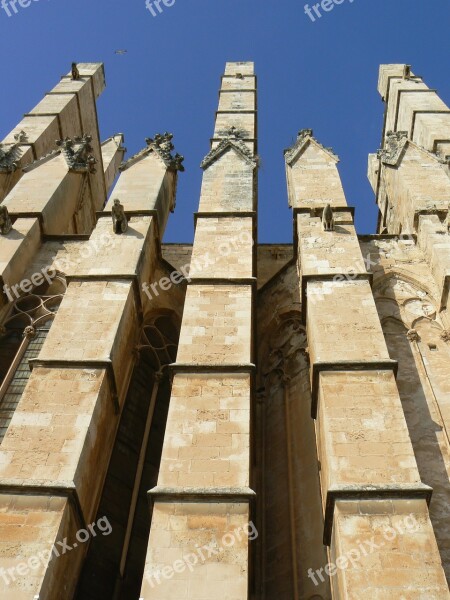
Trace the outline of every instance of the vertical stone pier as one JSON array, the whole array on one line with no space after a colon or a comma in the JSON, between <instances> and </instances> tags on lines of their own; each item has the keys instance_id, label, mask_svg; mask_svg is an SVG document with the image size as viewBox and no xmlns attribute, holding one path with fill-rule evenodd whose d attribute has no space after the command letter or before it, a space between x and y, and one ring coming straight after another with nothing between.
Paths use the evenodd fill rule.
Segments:
<instances>
[{"instance_id":1,"label":"vertical stone pier","mask_svg":"<svg viewBox=\"0 0 450 600\"><path fill-rule=\"evenodd\" d=\"M248 599L249 559L249 540L258 534L248 525L251 518L250 506L255 493L250 488L250 413L253 373L253 321L255 285L256 199L257 152L256 139L256 81L252 63L227 63L220 93L220 98L211 150L202 163L204 172L199 211L196 215L195 239L177 360L173 366L174 376L170 407L158 484L150 493L154 509L141 597L155 600L172 598L198 600L215 596L232 600Z\"/></svg>"},{"instance_id":2,"label":"vertical stone pier","mask_svg":"<svg viewBox=\"0 0 450 600\"><path fill-rule=\"evenodd\" d=\"M295 145L285 153L290 206L294 209L296 237L293 241L298 254L303 316L306 323L311 364L312 416L315 420L325 527L324 543L328 545L330 560L341 565L332 575L332 589L334 598L416 598L421 594L427 598L449 598L448 590L427 508L432 490L421 482L395 379L397 365L389 357L371 289L371 277L366 268L353 224L353 210L347 205L337 168L337 156L314 139L311 130L302 130ZM359 562L348 560L357 553L362 556ZM373 551L370 541L378 543L378 550ZM426 548L427 564L421 558Z\"/></svg>"},{"instance_id":3,"label":"vertical stone pier","mask_svg":"<svg viewBox=\"0 0 450 600\"><path fill-rule=\"evenodd\" d=\"M31 360L31 375L26 365L21 369L26 375L23 393L19 394L1 440L0 461L0 595L3 600L31 600L34 596L47 600L66 600L73 597L92 530L86 528L94 523L114 441L135 360L135 348L142 332L142 316L148 300L141 285L153 280L155 266L161 253L160 244L170 210L174 208L177 173L182 167L182 156L172 157L171 135L164 134L148 140L145 149L120 167L122 172L114 191L125 209L127 229L114 232L110 203L102 210L106 194L117 174L123 153L122 135L115 136L102 145L104 165L97 137L65 139L48 157L35 161L6 197L5 204L15 218L10 232L0 237L0 256L4 259L2 278L12 284L24 277L31 279L45 267L67 286L58 293L46 284L22 301L40 301L38 297L57 296L42 334L39 325L27 328L29 337L41 332L43 341L38 357ZM70 235L83 177L89 194L85 235ZM46 102L79 102L72 89L79 81L63 81L63 90ZM95 111L82 117L96 131L97 125ZM95 173L90 171L90 154L96 158ZM40 306L34 315L36 321L45 311ZM83 541L78 537L81 530L89 531ZM88 78L90 94L94 94L93 82ZM140 201L136 202L136 184Z\"/></svg>"}]
</instances>

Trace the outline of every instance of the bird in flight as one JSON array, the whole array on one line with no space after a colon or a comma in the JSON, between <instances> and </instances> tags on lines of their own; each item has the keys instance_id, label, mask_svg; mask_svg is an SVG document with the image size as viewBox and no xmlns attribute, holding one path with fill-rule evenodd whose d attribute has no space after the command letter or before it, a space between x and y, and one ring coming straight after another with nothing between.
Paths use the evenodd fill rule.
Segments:
<instances>
[{"instance_id":1,"label":"bird in flight","mask_svg":"<svg viewBox=\"0 0 450 600\"><path fill-rule=\"evenodd\" d=\"M128 52L127 51L126 49L117 49L119 50L115 50L115 54L122 55Z\"/></svg>"}]
</instances>

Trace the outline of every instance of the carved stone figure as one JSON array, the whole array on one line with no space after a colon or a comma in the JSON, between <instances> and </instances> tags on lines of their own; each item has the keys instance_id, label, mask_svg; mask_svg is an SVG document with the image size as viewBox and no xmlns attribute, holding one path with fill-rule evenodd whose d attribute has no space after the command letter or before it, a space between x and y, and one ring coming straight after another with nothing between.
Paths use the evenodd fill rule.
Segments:
<instances>
[{"instance_id":1,"label":"carved stone figure","mask_svg":"<svg viewBox=\"0 0 450 600\"><path fill-rule=\"evenodd\" d=\"M19 161L22 153L19 145L27 141L27 135L22 129L20 132L14 135L14 144L6 144L0 143L0 172L4 172L8 173L16 171L19 166Z\"/></svg>"},{"instance_id":2,"label":"carved stone figure","mask_svg":"<svg viewBox=\"0 0 450 600\"><path fill-rule=\"evenodd\" d=\"M446 342L449 343L450 343L450 330L444 330L441 334L441 339Z\"/></svg>"},{"instance_id":3,"label":"carved stone figure","mask_svg":"<svg viewBox=\"0 0 450 600\"><path fill-rule=\"evenodd\" d=\"M184 167L182 164L184 157L177 153L172 157L172 152L174 149L174 145L172 142L173 134L166 132L163 134L156 134L154 138L146 138L146 142L148 146L152 146L156 151L168 167L181 171L184 171Z\"/></svg>"},{"instance_id":4,"label":"carved stone figure","mask_svg":"<svg viewBox=\"0 0 450 600\"><path fill-rule=\"evenodd\" d=\"M415 329L410 329L406 334L407 337L410 342L416 342L420 341L420 337L418 333Z\"/></svg>"},{"instance_id":5,"label":"carved stone figure","mask_svg":"<svg viewBox=\"0 0 450 600\"><path fill-rule=\"evenodd\" d=\"M323 227L325 231L333 231L334 229L334 223L333 212L331 208L330 204L327 204L323 211L322 220Z\"/></svg>"},{"instance_id":6,"label":"carved stone figure","mask_svg":"<svg viewBox=\"0 0 450 600\"><path fill-rule=\"evenodd\" d=\"M126 232L128 225L127 218L125 214L123 205L121 204L119 199L114 199L112 210L113 228L114 233L118 234Z\"/></svg>"},{"instance_id":7,"label":"carved stone figure","mask_svg":"<svg viewBox=\"0 0 450 600\"><path fill-rule=\"evenodd\" d=\"M0 205L0 234L2 235L6 235L10 232L12 228L12 224L8 211L7 207L3 205Z\"/></svg>"},{"instance_id":8,"label":"carved stone figure","mask_svg":"<svg viewBox=\"0 0 450 600\"><path fill-rule=\"evenodd\" d=\"M36 335L36 329L32 326L31 325L24 328L23 337L26 338L33 339Z\"/></svg>"},{"instance_id":9,"label":"carved stone figure","mask_svg":"<svg viewBox=\"0 0 450 600\"><path fill-rule=\"evenodd\" d=\"M80 78L80 74L77 65L77 63L73 62L72 65L71 69L72 73L72 79L75 80L79 80Z\"/></svg>"},{"instance_id":10,"label":"carved stone figure","mask_svg":"<svg viewBox=\"0 0 450 600\"><path fill-rule=\"evenodd\" d=\"M387 131L384 148L379 150L377 154L378 158L380 158L383 163L394 166L397 164L405 144L408 138L408 131Z\"/></svg>"},{"instance_id":11,"label":"carved stone figure","mask_svg":"<svg viewBox=\"0 0 450 600\"><path fill-rule=\"evenodd\" d=\"M92 136L85 134L81 136L76 136L73 138L67 137L64 139L56 140L56 145L60 147L70 169L79 172L88 172L92 174L96 172L95 165L97 161L92 154L94 148L91 146Z\"/></svg>"}]
</instances>

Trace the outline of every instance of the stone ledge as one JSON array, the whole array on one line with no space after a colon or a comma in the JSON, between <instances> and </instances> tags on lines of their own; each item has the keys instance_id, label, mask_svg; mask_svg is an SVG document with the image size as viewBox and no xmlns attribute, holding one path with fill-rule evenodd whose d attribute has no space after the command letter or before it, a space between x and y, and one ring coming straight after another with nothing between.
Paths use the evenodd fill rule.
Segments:
<instances>
[{"instance_id":1,"label":"stone ledge","mask_svg":"<svg viewBox=\"0 0 450 600\"><path fill-rule=\"evenodd\" d=\"M256 367L254 363L238 364L206 364L184 363L174 363L168 366L173 374L180 373L196 374L201 373L223 373L227 374L246 373L252 374L256 372Z\"/></svg>"},{"instance_id":2,"label":"stone ledge","mask_svg":"<svg viewBox=\"0 0 450 600\"><path fill-rule=\"evenodd\" d=\"M148 495L150 502L167 502L192 503L196 502L205 503L210 503L214 502L225 503L253 502L256 498L256 494L250 487L226 488L204 488L184 487L176 488L157 486L148 491Z\"/></svg>"},{"instance_id":3,"label":"stone ledge","mask_svg":"<svg viewBox=\"0 0 450 600\"><path fill-rule=\"evenodd\" d=\"M364 242L375 240L375 241L380 240L397 240L402 241L401 239L406 234L358 234L357 236L359 241ZM417 234L407 234L410 239L417 243Z\"/></svg>"},{"instance_id":4,"label":"stone ledge","mask_svg":"<svg viewBox=\"0 0 450 600\"><path fill-rule=\"evenodd\" d=\"M198 219L217 218L215 219L226 218L249 218L256 219L257 214L256 211L230 211L216 212L218 211L210 212L200 212L194 212L194 229L196 228Z\"/></svg>"},{"instance_id":5,"label":"stone ledge","mask_svg":"<svg viewBox=\"0 0 450 600\"><path fill-rule=\"evenodd\" d=\"M151 209L147 210L141 209L143 210L124 210L126 216L157 216L158 212L156 209ZM96 211L96 216L97 220L102 217L112 217L112 210L104 210L102 211Z\"/></svg>"},{"instance_id":6,"label":"stone ledge","mask_svg":"<svg viewBox=\"0 0 450 600\"><path fill-rule=\"evenodd\" d=\"M43 242L50 242L79 241L89 241L92 235L89 234L43 234Z\"/></svg>"},{"instance_id":7,"label":"stone ledge","mask_svg":"<svg viewBox=\"0 0 450 600\"><path fill-rule=\"evenodd\" d=\"M206 278L192 276L194 277L188 276L187 282L191 285L203 285L207 286L222 285L241 285L256 286L257 282L257 277L241 277L243 278L235 277L216 277L204 277Z\"/></svg>"},{"instance_id":8,"label":"stone ledge","mask_svg":"<svg viewBox=\"0 0 450 600\"><path fill-rule=\"evenodd\" d=\"M426 500L427 504L430 504L433 489L425 484L420 483L406 484L380 485L368 485L363 487L358 485L338 486L329 488L327 494L325 513L323 544L330 547L334 516L334 510L336 501L341 500L360 501L360 500L415 499L421 499Z\"/></svg>"},{"instance_id":9,"label":"stone ledge","mask_svg":"<svg viewBox=\"0 0 450 600\"><path fill-rule=\"evenodd\" d=\"M86 529L86 522L74 481L53 481L17 479L0 479L0 495L4 494L24 496L46 496L50 497L54 496L67 498L71 504L79 524L79 529Z\"/></svg>"},{"instance_id":10,"label":"stone ledge","mask_svg":"<svg viewBox=\"0 0 450 600\"><path fill-rule=\"evenodd\" d=\"M293 207L293 212L294 218L298 214L307 214L314 217L314 216L318 217L321 215L314 215L315 211L325 208L326 201L324 201L323 206L318 204L313 206L306 207ZM333 212L349 212L353 219L355 212L355 207L350 206L346 206L331 206ZM342 224L340 221L336 224Z\"/></svg>"},{"instance_id":11,"label":"stone ledge","mask_svg":"<svg viewBox=\"0 0 450 600\"><path fill-rule=\"evenodd\" d=\"M216 115L223 114L252 114L257 113L257 109L232 109L228 110L220 110L216 111ZM244 91L250 91L248 90L240 90L240 92ZM244 140L249 138L241 138L244 139Z\"/></svg>"}]
</instances>

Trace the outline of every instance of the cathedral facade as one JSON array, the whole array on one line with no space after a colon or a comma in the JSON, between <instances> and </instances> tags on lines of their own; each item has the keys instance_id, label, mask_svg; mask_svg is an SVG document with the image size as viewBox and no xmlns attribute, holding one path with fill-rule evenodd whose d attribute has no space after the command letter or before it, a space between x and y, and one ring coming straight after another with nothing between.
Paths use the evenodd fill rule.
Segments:
<instances>
[{"instance_id":1,"label":"cathedral facade","mask_svg":"<svg viewBox=\"0 0 450 600\"><path fill-rule=\"evenodd\" d=\"M377 88L386 106L381 149L369 156L368 176L380 211L376 235L358 235L337 168L338 156L315 139L312 129L301 129L294 146L284 151L288 199L293 215L293 244L258 244L257 237L257 82L252 62L226 63L210 150L202 162L203 176L193 244L163 244L169 214L176 209L177 179L184 165L170 132L155 134L136 155L126 159L122 133L100 141L95 101L106 86L102 63L78 63L0 143L0 599L5 600L441 600L450 597L450 316L448 310L450 279L450 108L406 65L381 65Z\"/></svg>"}]
</instances>

